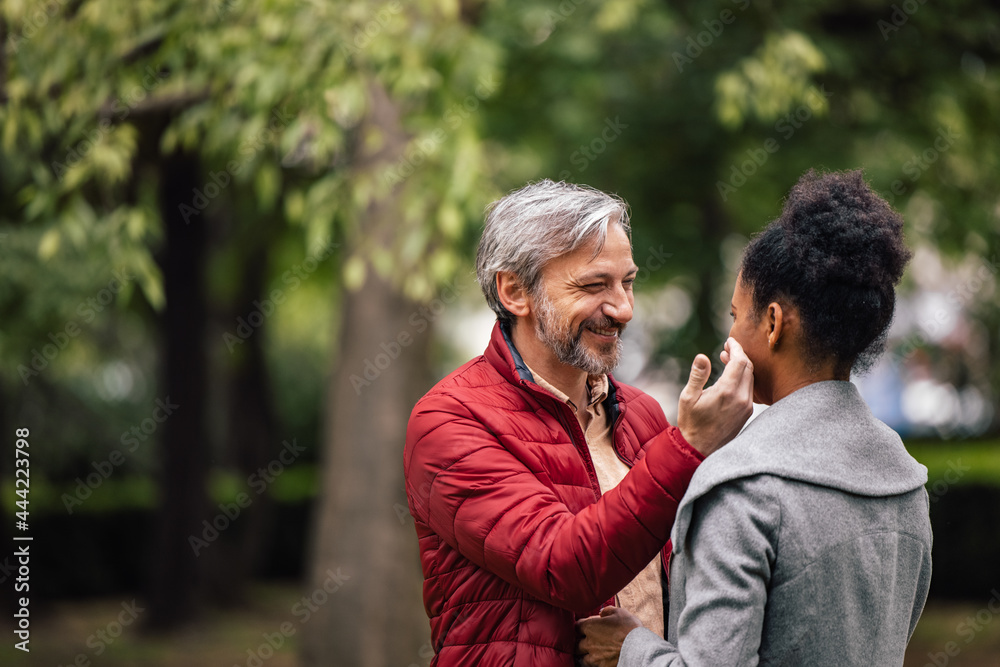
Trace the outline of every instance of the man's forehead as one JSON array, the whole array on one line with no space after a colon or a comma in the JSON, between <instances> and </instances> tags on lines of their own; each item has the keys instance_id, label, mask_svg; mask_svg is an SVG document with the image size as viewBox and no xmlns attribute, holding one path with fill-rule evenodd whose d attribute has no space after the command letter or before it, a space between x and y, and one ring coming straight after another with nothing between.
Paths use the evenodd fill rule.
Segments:
<instances>
[{"instance_id":1,"label":"man's forehead","mask_svg":"<svg viewBox=\"0 0 1000 667\"><path fill-rule=\"evenodd\" d=\"M622 263L614 267L615 271L610 271L605 267L594 267L590 266L582 267L577 273L578 277L597 280L616 279L637 272L639 268L631 261L627 263Z\"/></svg>"},{"instance_id":2,"label":"man's forehead","mask_svg":"<svg viewBox=\"0 0 1000 667\"><path fill-rule=\"evenodd\" d=\"M639 270L629 252L617 257L602 254L594 258L591 253L584 255L573 253L556 258L546 266L547 272L563 274L568 277L579 279L585 278L598 280L607 279L617 279Z\"/></svg>"}]
</instances>

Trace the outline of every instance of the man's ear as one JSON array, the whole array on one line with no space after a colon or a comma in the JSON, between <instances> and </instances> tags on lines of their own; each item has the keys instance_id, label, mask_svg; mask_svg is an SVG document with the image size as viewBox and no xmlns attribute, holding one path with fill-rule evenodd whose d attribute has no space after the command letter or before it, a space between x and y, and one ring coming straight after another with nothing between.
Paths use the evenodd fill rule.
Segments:
<instances>
[{"instance_id":1,"label":"man's ear","mask_svg":"<svg viewBox=\"0 0 1000 667\"><path fill-rule=\"evenodd\" d=\"M777 348L782 336L785 332L787 323L786 318L786 314L778 302L771 302L767 309L766 317L768 329L767 334L769 349L773 351Z\"/></svg>"},{"instance_id":2,"label":"man's ear","mask_svg":"<svg viewBox=\"0 0 1000 667\"><path fill-rule=\"evenodd\" d=\"M505 271L499 271L496 276L497 289L500 301L504 308L513 315L519 317L527 316L533 308L533 301L513 272Z\"/></svg>"}]
</instances>

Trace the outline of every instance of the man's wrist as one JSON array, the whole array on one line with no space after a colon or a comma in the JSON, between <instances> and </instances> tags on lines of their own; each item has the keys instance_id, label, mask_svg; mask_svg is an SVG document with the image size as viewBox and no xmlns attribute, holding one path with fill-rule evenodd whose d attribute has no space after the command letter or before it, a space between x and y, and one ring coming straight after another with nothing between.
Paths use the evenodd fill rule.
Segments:
<instances>
[{"instance_id":1,"label":"man's wrist","mask_svg":"<svg viewBox=\"0 0 1000 667\"><path fill-rule=\"evenodd\" d=\"M692 476L704 459L703 455L695 449L686 441L677 427L669 425L666 430L654 437L647 447L644 459L648 473L656 484L671 498L678 501L685 492Z\"/></svg>"},{"instance_id":2,"label":"man's wrist","mask_svg":"<svg viewBox=\"0 0 1000 667\"><path fill-rule=\"evenodd\" d=\"M705 448L704 444L697 446L684 430L680 427L676 427L675 436L675 440L679 446L688 450L696 456L698 457L699 461L703 460L707 455L704 450Z\"/></svg>"},{"instance_id":3,"label":"man's wrist","mask_svg":"<svg viewBox=\"0 0 1000 667\"><path fill-rule=\"evenodd\" d=\"M702 460L719 448L718 442L713 439L710 434L706 434L703 429L697 429L693 428L689 425L682 425L678 423L678 432L688 446L695 451L696 451Z\"/></svg>"}]
</instances>

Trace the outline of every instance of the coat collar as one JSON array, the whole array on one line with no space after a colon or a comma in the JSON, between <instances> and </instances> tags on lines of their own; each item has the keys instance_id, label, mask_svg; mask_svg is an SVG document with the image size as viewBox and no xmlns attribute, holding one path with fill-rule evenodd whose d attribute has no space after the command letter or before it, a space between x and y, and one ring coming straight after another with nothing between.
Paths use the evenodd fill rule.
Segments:
<instances>
[{"instance_id":1,"label":"coat collar","mask_svg":"<svg viewBox=\"0 0 1000 667\"><path fill-rule=\"evenodd\" d=\"M673 530L674 544L682 544L694 502L715 487L728 481L760 474L767 474L871 497L885 497L910 492L927 484L927 469L910 456L897 433L874 416L852 383L841 381L825 381L811 384L794 392L768 408L750 423L734 440L706 459L696 472L680 504Z\"/></svg>"},{"instance_id":2,"label":"coat collar","mask_svg":"<svg viewBox=\"0 0 1000 667\"><path fill-rule=\"evenodd\" d=\"M490 342L484 354L488 362L510 383L552 396L550 393L539 387L513 342L509 324L498 322L493 327ZM613 425L617 420L624 409L624 400L620 398L619 386L611 374L608 374L608 395L603 404Z\"/></svg>"}]
</instances>

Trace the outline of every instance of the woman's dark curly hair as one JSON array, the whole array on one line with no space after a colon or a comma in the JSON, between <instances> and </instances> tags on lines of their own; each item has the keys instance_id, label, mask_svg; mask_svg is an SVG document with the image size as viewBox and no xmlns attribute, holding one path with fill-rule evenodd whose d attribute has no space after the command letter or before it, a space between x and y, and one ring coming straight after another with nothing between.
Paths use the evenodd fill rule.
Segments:
<instances>
[{"instance_id":1,"label":"woman's dark curly hair","mask_svg":"<svg viewBox=\"0 0 1000 667\"><path fill-rule=\"evenodd\" d=\"M790 303L799 311L804 333L806 355L816 366L834 358L836 373L867 371L882 353L895 307L895 289L912 254L903 242L903 218L867 185L860 170L819 174L810 169L791 190L780 216L750 242L741 264L741 283L752 295L754 317L757 321L771 301Z\"/></svg>"}]
</instances>

